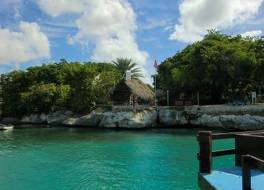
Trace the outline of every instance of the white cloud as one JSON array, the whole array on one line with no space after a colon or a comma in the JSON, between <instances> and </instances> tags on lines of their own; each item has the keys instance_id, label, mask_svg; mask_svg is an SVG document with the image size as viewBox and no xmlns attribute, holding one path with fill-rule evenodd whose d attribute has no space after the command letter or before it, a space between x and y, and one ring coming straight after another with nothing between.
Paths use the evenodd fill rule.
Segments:
<instances>
[{"instance_id":1,"label":"white cloud","mask_svg":"<svg viewBox=\"0 0 264 190\"><path fill-rule=\"evenodd\" d=\"M241 34L241 36L246 37L258 37L262 35L262 30L254 30L252 31L248 31L244 33Z\"/></svg>"},{"instance_id":2,"label":"white cloud","mask_svg":"<svg viewBox=\"0 0 264 190\"><path fill-rule=\"evenodd\" d=\"M0 64L8 64L12 63L16 64L34 60L42 58L50 58L50 46L49 41L45 34L41 32L38 24L34 23L20 22L19 27L19 31L12 31L6 28L0 28Z\"/></svg>"},{"instance_id":3,"label":"white cloud","mask_svg":"<svg viewBox=\"0 0 264 190\"><path fill-rule=\"evenodd\" d=\"M37 2L41 9L47 13L48 14L55 17L66 13L81 13L86 10L85 9L89 3L90 0L54 0L38 0Z\"/></svg>"},{"instance_id":4,"label":"white cloud","mask_svg":"<svg viewBox=\"0 0 264 190\"><path fill-rule=\"evenodd\" d=\"M126 57L131 58L143 67L147 61L149 55L145 52L140 50L137 44L135 34L137 28L136 21L136 15L130 4L125 0L67 0L69 1L61 0L38 0L41 9L51 16L59 16L72 13L79 15L75 22L78 29L76 35L70 37L69 40L70 44L94 45L94 47L91 58L96 61L111 61L119 57Z\"/></svg>"},{"instance_id":5,"label":"white cloud","mask_svg":"<svg viewBox=\"0 0 264 190\"><path fill-rule=\"evenodd\" d=\"M208 29L225 29L232 26L243 23L248 20L254 18L257 14L262 4L263 0L216 0L218 1L210 0L183 0L179 7L180 15L178 22L175 26L174 32L171 34L170 39L190 43L201 39Z\"/></svg>"},{"instance_id":6,"label":"white cloud","mask_svg":"<svg viewBox=\"0 0 264 190\"><path fill-rule=\"evenodd\" d=\"M171 23L170 19L166 18L147 18L145 23L144 24L141 28L147 30L149 30L162 27L167 27Z\"/></svg>"}]
</instances>

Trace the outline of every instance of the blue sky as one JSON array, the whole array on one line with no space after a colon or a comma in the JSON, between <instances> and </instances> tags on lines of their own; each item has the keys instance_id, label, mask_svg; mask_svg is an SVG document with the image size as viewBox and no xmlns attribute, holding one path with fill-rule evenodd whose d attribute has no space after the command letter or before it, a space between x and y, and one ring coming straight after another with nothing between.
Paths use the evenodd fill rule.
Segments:
<instances>
[{"instance_id":1,"label":"blue sky","mask_svg":"<svg viewBox=\"0 0 264 190\"><path fill-rule=\"evenodd\" d=\"M207 29L216 29L232 35L241 34L247 36L263 36L264 22L263 0L191 0L77 0L6 0L0 2L0 73L7 72L16 69L24 69L33 65L57 61L62 58L72 61L110 61L118 57L128 57L134 59L145 71L147 77L154 73L153 62L156 58L160 62L181 50L190 43L201 40Z\"/></svg>"}]
</instances>

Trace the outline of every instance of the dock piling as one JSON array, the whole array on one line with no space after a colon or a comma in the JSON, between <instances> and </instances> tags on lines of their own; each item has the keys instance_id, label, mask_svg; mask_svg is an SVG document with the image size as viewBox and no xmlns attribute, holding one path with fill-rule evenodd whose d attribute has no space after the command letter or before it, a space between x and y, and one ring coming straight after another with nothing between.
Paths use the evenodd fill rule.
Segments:
<instances>
[{"instance_id":1,"label":"dock piling","mask_svg":"<svg viewBox=\"0 0 264 190\"><path fill-rule=\"evenodd\" d=\"M246 155L242 156L242 190L251 190L251 176L250 167L251 163L250 165L251 157L249 155Z\"/></svg>"},{"instance_id":2,"label":"dock piling","mask_svg":"<svg viewBox=\"0 0 264 190\"><path fill-rule=\"evenodd\" d=\"M200 162L199 163L199 167L200 173L211 173L212 167L212 132L210 131L200 131L198 135L198 139L200 150L198 154L198 158Z\"/></svg>"}]
</instances>

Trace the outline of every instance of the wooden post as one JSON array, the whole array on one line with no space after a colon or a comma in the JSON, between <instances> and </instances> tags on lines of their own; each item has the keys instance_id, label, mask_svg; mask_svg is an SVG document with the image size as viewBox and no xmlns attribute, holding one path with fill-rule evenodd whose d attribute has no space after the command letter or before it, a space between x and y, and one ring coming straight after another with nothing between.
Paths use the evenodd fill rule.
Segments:
<instances>
[{"instance_id":1,"label":"wooden post","mask_svg":"<svg viewBox=\"0 0 264 190\"><path fill-rule=\"evenodd\" d=\"M157 108L158 103L157 102L157 74L153 75L155 76L155 82L154 80L155 84L154 88L155 92L155 107Z\"/></svg>"},{"instance_id":2,"label":"wooden post","mask_svg":"<svg viewBox=\"0 0 264 190\"><path fill-rule=\"evenodd\" d=\"M198 138L200 150L198 155L199 163L199 168L200 173L211 173L212 167L212 132L210 131L201 131L200 133L199 131Z\"/></svg>"},{"instance_id":3,"label":"wooden post","mask_svg":"<svg viewBox=\"0 0 264 190\"><path fill-rule=\"evenodd\" d=\"M198 90L197 95L197 104L199 107L200 103L200 94Z\"/></svg>"},{"instance_id":4,"label":"wooden post","mask_svg":"<svg viewBox=\"0 0 264 190\"><path fill-rule=\"evenodd\" d=\"M171 105L170 104L169 95L169 90L167 90L167 106Z\"/></svg>"},{"instance_id":5,"label":"wooden post","mask_svg":"<svg viewBox=\"0 0 264 190\"><path fill-rule=\"evenodd\" d=\"M247 155L243 155L245 156L242 156L242 190L251 190L251 178L250 165L251 157Z\"/></svg>"}]
</instances>

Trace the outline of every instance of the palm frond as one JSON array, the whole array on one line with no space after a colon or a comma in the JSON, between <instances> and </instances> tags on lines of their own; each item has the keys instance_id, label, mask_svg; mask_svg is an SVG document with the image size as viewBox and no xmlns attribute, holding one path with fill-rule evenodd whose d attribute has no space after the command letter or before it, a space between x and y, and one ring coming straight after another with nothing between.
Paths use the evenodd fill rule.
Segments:
<instances>
[{"instance_id":1,"label":"palm frond","mask_svg":"<svg viewBox=\"0 0 264 190\"><path fill-rule=\"evenodd\" d=\"M143 76L141 68L139 67L137 63L133 62L132 59L124 58L118 58L114 61L112 61L113 66L119 71L122 76L124 76L127 71L130 71L133 79L143 78L145 76Z\"/></svg>"}]
</instances>

